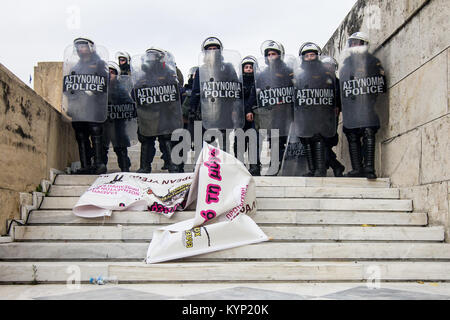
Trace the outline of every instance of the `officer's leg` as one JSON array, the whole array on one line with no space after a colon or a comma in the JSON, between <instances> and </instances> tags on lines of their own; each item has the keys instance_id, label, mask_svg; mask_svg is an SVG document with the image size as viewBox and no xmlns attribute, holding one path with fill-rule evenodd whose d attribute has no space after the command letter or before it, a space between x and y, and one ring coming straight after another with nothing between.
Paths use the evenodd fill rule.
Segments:
<instances>
[{"instance_id":1,"label":"officer's leg","mask_svg":"<svg viewBox=\"0 0 450 320\"><path fill-rule=\"evenodd\" d=\"M81 169L77 170L76 174L90 174L92 169L91 166L91 159L89 155L90 142L89 141L89 132L87 127L85 123L79 122L73 122L72 125L75 131L76 140L78 145L80 161L81 165Z\"/></svg>"},{"instance_id":2,"label":"officer's leg","mask_svg":"<svg viewBox=\"0 0 450 320\"><path fill-rule=\"evenodd\" d=\"M347 173L345 177L364 177L362 165L361 140L360 142L361 135L359 129L347 129L343 128L347 138L349 147L350 158L353 170Z\"/></svg>"},{"instance_id":3,"label":"officer's leg","mask_svg":"<svg viewBox=\"0 0 450 320\"><path fill-rule=\"evenodd\" d=\"M249 171L252 176L259 176L261 175L260 170L261 172L260 154L262 147L261 148L262 141L261 137L258 131L256 130L255 129L253 124L252 127L248 130L255 130L256 134L256 146L252 145L250 145L250 141L248 141L247 149L249 153L249 159L252 160L251 157L254 148L256 148L256 163L254 163L250 162L250 164Z\"/></svg>"},{"instance_id":4,"label":"officer's leg","mask_svg":"<svg viewBox=\"0 0 450 320\"><path fill-rule=\"evenodd\" d=\"M184 149L181 149L179 153L180 160L181 159L183 159L181 163L179 164L174 164L176 167L176 172L180 173L184 173ZM175 141L171 141L172 149L173 151L173 148L180 142Z\"/></svg>"},{"instance_id":5,"label":"officer's leg","mask_svg":"<svg viewBox=\"0 0 450 320\"><path fill-rule=\"evenodd\" d=\"M131 164L131 162L128 156L127 148L125 147L114 147L114 152L116 153L117 157L117 161L118 165L122 172L129 172Z\"/></svg>"},{"instance_id":6,"label":"officer's leg","mask_svg":"<svg viewBox=\"0 0 450 320\"><path fill-rule=\"evenodd\" d=\"M93 144L94 152L94 169L93 174L104 174L108 171L103 161L103 142L102 138L103 128L103 124L97 123L90 123L89 126Z\"/></svg>"},{"instance_id":7,"label":"officer's leg","mask_svg":"<svg viewBox=\"0 0 450 320\"><path fill-rule=\"evenodd\" d=\"M222 144L224 152L225 151L229 150L228 149L229 144L230 146L229 136L227 136L226 131L225 129L221 129L220 132L222 135L222 140L223 144ZM219 143L219 148L220 146L220 141Z\"/></svg>"},{"instance_id":8,"label":"officer's leg","mask_svg":"<svg viewBox=\"0 0 450 320\"><path fill-rule=\"evenodd\" d=\"M326 166L327 168L331 167L333 171L335 177L343 177L343 173L345 169L345 168L337 159L337 157L335 153L332 148L337 144L338 137L336 136L332 138L327 138L323 140L325 140L326 150Z\"/></svg>"},{"instance_id":9,"label":"officer's leg","mask_svg":"<svg viewBox=\"0 0 450 320\"><path fill-rule=\"evenodd\" d=\"M375 148L376 138L375 140L376 129L372 128L365 128L363 137L364 149L364 169L363 169L365 176L369 179L377 179L375 172Z\"/></svg>"},{"instance_id":10,"label":"officer's leg","mask_svg":"<svg viewBox=\"0 0 450 320\"><path fill-rule=\"evenodd\" d=\"M168 151L166 146L162 143L161 143L160 139L158 139L159 143L159 149L161 153L161 159L162 159L164 163L161 169L162 170L168 170L169 168L169 162L168 157L170 157L170 155L168 155Z\"/></svg>"},{"instance_id":11,"label":"officer's leg","mask_svg":"<svg viewBox=\"0 0 450 320\"><path fill-rule=\"evenodd\" d=\"M305 152L308 166L309 172L303 175L303 176L308 177L313 177L315 173L316 168L315 167L315 163L313 153L313 149L312 140L310 139L304 138L300 138L300 141L304 147Z\"/></svg>"},{"instance_id":12,"label":"officer's leg","mask_svg":"<svg viewBox=\"0 0 450 320\"><path fill-rule=\"evenodd\" d=\"M287 145L288 137L286 136L281 136L283 137L279 137L279 151L278 153L279 165L277 173L277 175L281 168L284 155Z\"/></svg>"},{"instance_id":13,"label":"officer's leg","mask_svg":"<svg viewBox=\"0 0 450 320\"><path fill-rule=\"evenodd\" d=\"M141 144L140 165L140 169L136 172L139 173L150 173L152 172L152 168L151 164L153 160L154 156L156 152L155 145L156 137L148 137L141 135L138 131L138 139Z\"/></svg>"},{"instance_id":14,"label":"officer's leg","mask_svg":"<svg viewBox=\"0 0 450 320\"><path fill-rule=\"evenodd\" d=\"M312 146L313 144L313 154L315 169L314 176L317 177L325 177L327 172L326 168L325 159L325 143L323 137L320 135L315 135L311 140L313 141Z\"/></svg>"},{"instance_id":15,"label":"officer's leg","mask_svg":"<svg viewBox=\"0 0 450 320\"><path fill-rule=\"evenodd\" d=\"M167 163L168 169L170 173L175 173L180 172L180 167L174 164L172 161L171 155L172 151L173 144L171 140L171 135L161 135L157 137L159 142L160 148L162 145L166 153L167 159Z\"/></svg>"},{"instance_id":16,"label":"officer's leg","mask_svg":"<svg viewBox=\"0 0 450 320\"><path fill-rule=\"evenodd\" d=\"M102 136L103 146L103 162L107 167L108 161L108 154L111 141L111 126L115 126L113 125L115 124L110 121L106 121L103 125L103 132Z\"/></svg>"},{"instance_id":17,"label":"officer's leg","mask_svg":"<svg viewBox=\"0 0 450 320\"><path fill-rule=\"evenodd\" d=\"M114 134L113 144L114 146L114 150L117 156L117 161L118 165L122 172L129 172L131 164L131 162L128 156L128 152L127 148L130 146L130 141L126 129L127 125L126 120L117 120L113 122Z\"/></svg>"}]
</instances>

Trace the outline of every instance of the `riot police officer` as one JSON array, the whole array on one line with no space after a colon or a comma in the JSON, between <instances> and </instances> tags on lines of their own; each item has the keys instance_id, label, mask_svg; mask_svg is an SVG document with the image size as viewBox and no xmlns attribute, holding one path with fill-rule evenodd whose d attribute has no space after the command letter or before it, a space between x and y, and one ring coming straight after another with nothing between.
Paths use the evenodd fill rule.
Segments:
<instances>
[{"instance_id":1,"label":"riot police officer","mask_svg":"<svg viewBox=\"0 0 450 320\"><path fill-rule=\"evenodd\" d=\"M260 176L260 171L259 142L259 137L258 133L255 129L253 108L256 104L256 97L255 82L254 69L257 63L257 59L252 56L246 56L242 61L243 83L243 91L245 111L245 124L243 130L245 133L249 130L256 132L256 145L251 147L256 147L256 159L252 159L249 153L249 160L250 164L249 171L253 176ZM244 152L249 150L250 139L246 135L245 140ZM238 155L238 148L237 137L235 137L234 150L235 155Z\"/></svg>"},{"instance_id":2,"label":"riot police officer","mask_svg":"<svg viewBox=\"0 0 450 320\"><path fill-rule=\"evenodd\" d=\"M365 177L369 179L376 179L375 166L375 135L380 127L380 121L375 109L376 101L379 95L386 92L386 82L385 73L380 61L375 56L368 52L369 41L368 36L361 32L353 33L349 38L347 48L342 52L340 75L341 96L343 112L343 130L346 135L348 142L351 162L353 170L347 173L347 177Z\"/></svg>"},{"instance_id":3,"label":"riot police officer","mask_svg":"<svg viewBox=\"0 0 450 320\"><path fill-rule=\"evenodd\" d=\"M64 59L63 112L71 119L78 145L81 165L81 169L76 172L79 174L103 174L108 170L103 162L103 146L102 141L103 123L106 119L107 109L108 69L104 58L101 58L97 51L97 47L92 40L86 37L79 37L74 40L72 45L66 50ZM94 163L91 162L91 140L92 140L94 155ZM106 52L102 55L107 57Z\"/></svg>"},{"instance_id":4,"label":"riot police officer","mask_svg":"<svg viewBox=\"0 0 450 320\"><path fill-rule=\"evenodd\" d=\"M129 172L131 164L128 154L127 148L130 147L130 136L136 133L131 131L135 128L136 112L134 103L127 88L130 83L129 76L120 76L120 67L114 62L110 61L108 64L109 68L110 76L108 95L108 118L104 125L104 163L107 164L108 160L108 156L109 146L112 141L113 149L117 156L117 162L122 172Z\"/></svg>"},{"instance_id":5,"label":"riot police officer","mask_svg":"<svg viewBox=\"0 0 450 320\"><path fill-rule=\"evenodd\" d=\"M204 130L213 129L218 129L225 138L224 150L229 144L228 138L226 135L226 129L242 128L244 125L244 105L242 97L242 78L240 68L234 68L241 60L237 52L230 50L224 50L222 43L217 37L209 37L202 42L199 66L194 79L190 104L190 111L189 115L191 122L196 118L199 108L202 116L202 125Z\"/></svg>"},{"instance_id":6,"label":"riot police officer","mask_svg":"<svg viewBox=\"0 0 450 320\"><path fill-rule=\"evenodd\" d=\"M330 138L324 138L326 149L326 165L327 169L331 167L333 171L335 177L343 177L343 175L345 168L337 159L337 155L332 148L338 145L339 141L339 134L337 133L337 129L339 121L339 117L342 110L340 95L340 84L339 79L336 75L336 86L335 84L336 92L336 104L335 108L336 114L336 132L334 136ZM322 56L321 60L323 64L328 70L331 74L336 74L338 69L338 65L337 61L333 58L328 56Z\"/></svg>"},{"instance_id":7,"label":"riot police officer","mask_svg":"<svg viewBox=\"0 0 450 320\"><path fill-rule=\"evenodd\" d=\"M137 104L138 126L138 138L141 143L141 157L139 173L151 173L151 165L156 152L155 143L157 138L161 148L168 156L166 160L169 162L169 172L181 172L182 168L178 165L174 164L170 155L173 145L171 141L171 135L174 130L179 129L183 127L182 120L179 85L177 76L175 63L168 51L153 47L146 51L144 55L140 56L136 64L132 63L132 70L134 89L132 95Z\"/></svg>"},{"instance_id":8,"label":"riot police officer","mask_svg":"<svg viewBox=\"0 0 450 320\"><path fill-rule=\"evenodd\" d=\"M325 68L319 58L321 50L317 45L311 42L307 42L301 46L299 53L301 60L300 68L296 69L294 82L295 90L295 102L294 107L295 131L296 135L300 137L302 143L305 147L309 170L308 176L322 177L326 177L326 155L325 138L333 137L336 131L335 96L336 92L335 88L336 82L334 73Z\"/></svg>"},{"instance_id":9,"label":"riot police officer","mask_svg":"<svg viewBox=\"0 0 450 320\"><path fill-rule=\"evenodd\" d=\"M274 129L279 129L279 144L278 155L274 154L272 139L269 137L269 144L271 149L272 157L278 157L278 168L273 168L276 172L272 175L277 175L281 165L287 142L290 128L293 118L293 61L287 59L284 47L281 43L271 40L267 40L261 46L261 52L263 55L263 62L258 64L259 68L255 75L256 79L256 91L257 105L254 109L255 119L255 125L258 130L263 129L269 130Z\"/></svg>"},{"instance_id":10,"label":"riot police officer","mask_svg":"<svg viewBox=\"0 0 450 320\"><path fill-rule=\"evenodd\" d=\"M116 58L120 67L121 73L119 74L124 75L131 75L131 58L130 54L124 51L120 51L116 53Z\"/></svg>"}]
</instances>

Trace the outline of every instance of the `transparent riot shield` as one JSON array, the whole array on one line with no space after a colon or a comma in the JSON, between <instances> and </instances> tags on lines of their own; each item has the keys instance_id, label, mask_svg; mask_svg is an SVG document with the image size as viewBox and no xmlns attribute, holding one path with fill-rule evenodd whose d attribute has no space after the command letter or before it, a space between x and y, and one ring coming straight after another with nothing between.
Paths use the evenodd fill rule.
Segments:
<instances>
[{"instance_id":1,"label":"transparent riot shield","mask_svg":"<svg viewBox=\"0 0 450 320\"><path fill-rule=\"evenodd\" d=\"M107 51L104 47L96 46L81 48L74 45L69 45L64 52L63 73L63 88L62 111L65 116L73 122L90 122L101 123L105 121L107 117L108 87L108 70L107 61L109 56Z\"/></svg>"},{"instance_id":2,"label":"transparent riot shield","mask_svg":"<svg viewBox=\"0 0 450 320\"><path fill-rule=\"evenodd\" d=\"M254 109L255 119L255 124L258 129L279 129L279 135L285 137L289 135L290 126L293 120L293 103L294 89L292 81L295 64L295 58L291 56L286 56L283 60L279 59L274 61L267 58L262 58L258 59L258 65L255 71L255 82L257 105Z\"/></svg>"},{"instance_id":3,"label":"transparent riot shield","mask_svg":"<svg viewBox=\"0 0 450 320\"><path fill-rule=\"evenodd\" d=\"M177 75L175 62L172 58L173 56L163 52L160 53L152 51L139 56L133 57L131 66L133 87L132 96L136 103L139 133L144 136L156 136L170 134L177 129L183 128L182 111L181 106L179 86Z\"/></svg>"},{"instance_id":4,"label":"transparent riot shield","mask_svg":"<svg viewBox=\"0 0 450 320\"><path fill-rule=\"evenodd\" d=\"M294 76L294 85L295 89L294 94L294 131L296 136L304 138L309 138L319 134L327 138L336 135L336 82L335 73L330 71L319 59L311 61L304 61L299 57L299 67L295 69Z\"/></svg>"},{"instance_id":5,"label":"transparent riot shield","mask_svg":"<svg viewBox=\"0 0 450 320\"><path fill-rule=\"evenodd\" d=\"M366 46L359 46L361 47L346 48L341 55L341 63L339 74L344 127L350 129L376 126L380 126L380 121L375 109L376 102L379 96L387 91L386 79L383 68L380 61L376 57L369 53Z\"/></svg>"},{"instance_id":6,"label":"transparent riot shield","mask_svg":"<svg viewBox=\"0 0 450 320\"><path fill-rule=\"evenodd\" d=\"M200 54L199 61L200 100L202 116L202 124L205 129L228 129L243 128L245 124L243 89L242 79L241 58L237 51L229 50L206 50Z\"/></svg>"},{"instance_id":7,"label":"transparent riot shield","mask_svg":"<svg viewBox=\"0 0 450 320\"><path fill-rule=\"evenodd\" d=\"M286 176L297 177L306 175L309 171L307 159L304 145L300 142L300 138L294 135L290 135L288 139L287 147L286 147L282 162L282 166L278 175L281 176Z\"/></svg>"},{"instance_id":8,"label":"transparent riot shield","mask_svg":"<svg viewBox=\"0 0 450 320\"><path fill-rule=\"evenodd\" d=\"M130 76L116 76L110 78L108 93L108 116L104 126L104 141L106 146L111 142L114 148L127 147L137 144L137 115L135 103L131 97L132 84Z\"/></svg>"}]
</instances>

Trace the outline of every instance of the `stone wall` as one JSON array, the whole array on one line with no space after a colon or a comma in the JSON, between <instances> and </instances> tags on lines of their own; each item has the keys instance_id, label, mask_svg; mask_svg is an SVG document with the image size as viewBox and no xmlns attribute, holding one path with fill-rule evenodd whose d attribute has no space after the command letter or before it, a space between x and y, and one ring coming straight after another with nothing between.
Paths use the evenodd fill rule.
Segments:
<instances>
[{"instance_id":1,"label":"stone wall","mask_svg":"<svg viewBox=\"0 0 450 320\"><path fill-rule=\"evenodd\" d=\"M70 123L63 120L62 116L56 109L20 80L0 63L0 148L1 152L0 163L0 199L1 206L0 215L0 234L4 234L6 230L6 219L19 219L19 193L35 191L41 180L49 178L49 169L54 168L63 170L78 158L77 146L73 130Z\"/></svg>"},{"instance_id":2,"label":"stone wall","mask_svg":"<svg viewBox=\"0 0 450 320\"><path fill-rule=\"evenodd\" d=\"M450 222L449 208L450 176L450 145L449 141L450 127L449 99L450 57L450 37L449 26L450 6L447 0L400 0L392 1L370 0L359 0L325 46L324 51L337 59L348 38L353 32L360 31L366 32L371 37L371 49L382 62L387 73L389 92L377 105L383 128L377 133L377 173L383 177L390 177L394 187L400 188L402 198L414 199L414 210L428 213L430 225L446 225L446 241L449 242ZM351 168L346 140L342 133L342 123L340 127L341 140L337 148L338 157L344 162L347 169Z\"/></svg>"},{"instance_id":3,"label":"stone wall","mask_svg":"<svg viewBox=\"0 0 450 320\"><path fill-rule=\"evenodd\" d=\"M34 89L36 93L42 97L49 103L57 110L61 112L62 94L63 81L62 83L63 75L63 62L38 62L38 65L34 69Z\"/></svg>"}]
</instances>

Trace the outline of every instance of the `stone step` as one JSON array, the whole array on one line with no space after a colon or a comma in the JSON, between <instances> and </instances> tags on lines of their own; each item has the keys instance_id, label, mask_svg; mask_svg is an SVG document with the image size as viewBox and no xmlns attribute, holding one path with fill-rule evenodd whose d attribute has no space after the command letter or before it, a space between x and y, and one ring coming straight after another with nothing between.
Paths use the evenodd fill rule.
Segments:
<instances>
[{"instance_id":1,"label":"stone step","mask_svg":"<svg viewBox=\"0 0 450 320\"><path fill-rule=\"evenodd\" d=\"M264 187L258 186L256 189L256 193L257 197L276 198L338 198L361 199L399 199L400 191L396 188L343 188L321 187L313 187L309 188L303 187ZM55 185L50 188L49 196L54 197L61 197L80 196L90 187L86 186L65 186Z\"/></svg>"},{"instance_id":2,"label":"stone step","mask_svg":"<svg viewBox=\"0 0 450 320\"><path fill-rule=\"evenodd\" d=\"M297 198L257 198L257 206L258 210L329 210L346 211L350 210L355 211L412 211L412 200L390 200L368 199L345 199ZM72 209L78 201L80 197L45 197L41 205L40 209L44 210L55 209Z\"/></svg>"},{"instance_id":3,"label":"stone step","mask_svg":"<svg viewBox=\"0 0 450 320\"><path fill-rule=\"evenodd\" d=\"M78 272L80 282L88 282L91 278L100 276L107 277L117 277L119 283L131 282L136 283L167 282L196 282L233 281L237 282L258 281L369 281L377 280L382 281L450 281L450 262L390 262L382 261L360 262L241 262L216 263L210 262L170 263L148 265L142 262L44 262L34 261L32 262L0 262L0 283L55 283L59 282L66 283L70 276Z\"/></svg>"},{"instance_id":4,"label":"stone step","mask_svg":"<svg viewBox=\"0 0 450 320\"><path fill-rule=\"evenodd\" d=\"M119 173L122 171L121 170L116 162L110 163L112 162L108 162L107 168L107 172L108 174L113 173ZM169 171L163 170L162 169L162 168L164 164L161 159L161 162L156 162L158 163L153 162L152 165L152 172L156 173L160 173L162 172L164 173ZM140 168L140 164L135 162L131 164L130 170L131 172L135 172Z\"/></svg>"},{"instance_id":5,"label":"stone step","mask_svg":"<svg viewBox=\"0 0 450 320\"><path fill-rule=\"evenodd\" d=\"M415 226L425 226L428 222L427 213L385 212L334 211L258 211L254 214L250 215L255 222L259 224L290 224L313 225L383 225L404 226L408 225ZM196 213L193 211L188 211L178 212L169 219L161 214L139 211L114 211L111 217L88 219L79 217L74 215L71 210L36 210L31 212L29 219L29 224L81 224L85 225L120 224L169 224L187 220L193 218Z\"/></svg>"},{"instance_id":6,"label":"stone step","mask_svg":"<svg viewBox=\"0 0 450 320\"><path fill-rule=\"evenodd\" d=\"M374 180L370 180L363 178L317 178L295 177L254 177L257 186L266 187L333 187L356 188L390 188L390 178L382 178ZM72 185L79 186L83 185L88 186L92 185L98 176L94 175L58 175L55 181L55 185Z\"/></svg>"},{"instance_id":7,"label":"stone step","mask_svg":"<svg viewBox=\"0 0 450 320\"><path fill-rule=\"evenodd\" d=\"M342 243L330 242L277 242L271 241L262 243L244 246L195 256L184 259L183 261L217 261L278 260L291 261L304 260L308 261L313 260L429 260L450 260L450 244L444 243L438 243L370 242L346 242ZM19 242L0 244L0 261L39 261L76 260L87 261L91 260L100 261L104 260L123 261L144 261L150 242L130 243L107 241L109 242L75 242L71 243L61 242Z\"/></svg>"},{"instance_id":8,"label":"stone step","mask_svg":"<svg viewBox=\"0 0 450 320\"><path fill-rule=\"evenodd\" d=\"M262 226L261 228L266 235L276 241L297 241L295 240L304 241L325 240L334 241L444 241L444 228L440 226L432 227L379 227L315 226ZM160 227L159 225L136 226L129 226L118 225L114 226L14 226L14 235L15 241L32 240L54 240L61 241L65 240L76 241L115 240L151 240L154 231Z\"/></svg>"}]
</instances>

